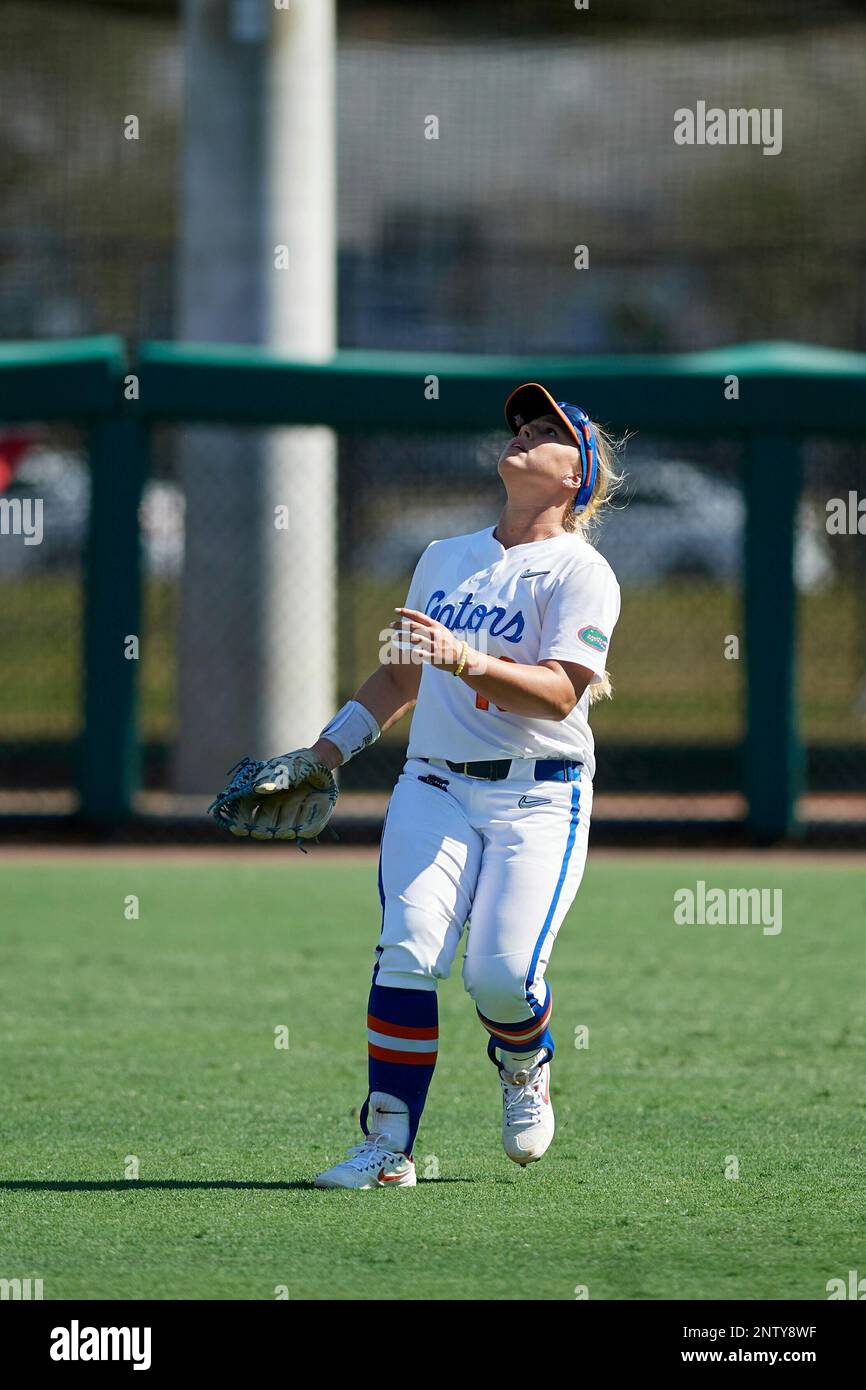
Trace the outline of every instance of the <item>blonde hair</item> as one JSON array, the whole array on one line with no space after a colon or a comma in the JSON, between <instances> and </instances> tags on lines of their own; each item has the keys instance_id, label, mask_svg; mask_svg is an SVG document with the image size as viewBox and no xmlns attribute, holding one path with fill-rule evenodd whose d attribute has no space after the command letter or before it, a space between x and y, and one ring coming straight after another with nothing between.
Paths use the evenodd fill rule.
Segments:
<instances>
[{"instance_id":1,"label":"blonde hair","mask_svg":"<svg viewBox=\"0 0 866 1390\"><path fill-rule=\"evenodd\" d=\"M570 500L561 523L566 532L579 533L591 544L601 519L600 514L610 503L623 482L623 475L617 470L618 454L626 442L627 435L617 439L592 421L597 447L597 474L592 496L583 511L576 513ZM613 696L613 688L609 671L605 671L601 681L591 684L589 688L590 704Z\"/></svg>"}]
</instances>

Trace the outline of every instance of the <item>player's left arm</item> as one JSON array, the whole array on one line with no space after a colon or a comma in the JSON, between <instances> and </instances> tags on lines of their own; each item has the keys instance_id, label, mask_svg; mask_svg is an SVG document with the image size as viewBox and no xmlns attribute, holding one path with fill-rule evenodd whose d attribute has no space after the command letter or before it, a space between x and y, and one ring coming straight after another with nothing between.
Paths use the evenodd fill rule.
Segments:
<instances>
[{"instance_id":1,"label":"player's left arm","mask_svg":"<svg viewBox=\"0 0 866 1390\"><path fill-rule=\"evenodd\" d=\"M516 663L485 654L470 647L458 636L436 620L417 610L402 608L397 610L410 630L412 643L420 661L428 662L443 671L454 674L460 669L460 679L478 694L505 710L522 716L560 721L570 714L593 678L593 671L576 663L548 660L535 664Z\"/></svg>"},{"instance_id":2,"label":"player's left arm","mask_svg":"<svg viewBox=\"0 0 866 1390\"><path fill-rule=\"evenodd\" d=\"M568 717L591 683L603 680L610 635L619 616L620 600L618 585L610 568L595 558L577 565L559 579L547 601L541 629L538 659L536 663L517 663L473 649L457 634L426 614L408 607L398 609L422 660L456 674L479 695L507 712L527 717L561 721Z\"/></svg>"},{"instance_id":3,"label":"player's left arm","mask_svg":"<svg viewBox=\"0 0 866 1390\"><path fill-rule=\"evenodd\" d=\"M593 679L593 671L576 664L549 660L534 665L509 662L470 650L466 667L460 678L475 692L508 712L529 717L562 721L572 712Z\"/></svg>"}]
</instances>

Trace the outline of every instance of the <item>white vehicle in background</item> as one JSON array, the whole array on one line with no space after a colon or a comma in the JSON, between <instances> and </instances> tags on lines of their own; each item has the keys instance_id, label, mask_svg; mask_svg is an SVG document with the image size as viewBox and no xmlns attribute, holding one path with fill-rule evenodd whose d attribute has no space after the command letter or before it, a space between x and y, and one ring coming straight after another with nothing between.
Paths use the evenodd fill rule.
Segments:
<instances>
[{"instance_id":1,"label":"white vehicle in background","mask_svg":"<svg viewBox=\"0 0 866 1390\"><path fill-rule=\"evenodd\" d=\"M447 536L465 534L483 529L491 525L491 509L489 503L479 502L445 507L435 505L423 506L407 504L397 517L383 520L380 528L370 534L362 544L353 550L351 562L354 574L370 578L388 580L410 576L419 557L431 540Z\"/></svg>"},{"instance_id":2,"label":"white vehicle in background","mask_svg":"<svg viewBox=\"0 0 866 1390\"><path fill-rule=\"evenodd\" d=\"M709 475L686 461L645 461L626 468L626 482L599 529L597 544L623 584L645 585L675 579L701 579L736 584L741 576L746 505L740 488L721 477ZM90 472L82 456L34 443L19 461L3 496L8 500L43 500L42 543L25 545L23 536L7 534L0 537L0 575L77 567L83 559L90 503ZM490 500L477 498L447 506L418 504L401 508L399 528L386 512L379 527L352 553L353 572L376 578L406 577L431 538L474 531L491 524ZM184 494L174 482L153 479L145 485L140 512L144 573L175 579L182 570L184 548ZM800 592L814 592L830 582L834 572L823 518L802 501L795 545L795 581Z\"/></svg>"},{"instance_id":3,"label":"white vehicle in background","mask_svg":"<svg viewBox=\"0 0 866 1390\"><path fill-rule=\"evenodd\" d=\"M21 506L21 515L31 514L38 503L41 507L41 539L38 544L26 543L23 535L5 535L0 538L0 574L24 574L41 570L70 568L78 563L86 530L89 505L90 481L88 467L76 454L53 449L34 441L21 457L3 493L3 500Z\"/></svg>"},{"instance_id":4,"label":"white vehicle in background","mask_svg":"<svg viewBox=\"0 0 866 1390\"><path fill-rule=\"evenodd\" d=\"M626 483L600 525L596 543L623 584L646 585L671 580L703 579L736 584L742 575L745 504L741 489L725 479L709 476L690 463L678 461L646 462L626 470ZM354 572L377 578L395 578L410 574L420 554L432 538L475 531L491 524L490 501L478 501L448 506L407 506L401 510L399 528L385 516L380 527L353 553ZM801 508L795 548L795 576L798 589L809 593L828 583L834 574L822 519L804 503Z\"/></svg>"},{"instance_id":5,"label":"white vehicle in background","mask_svg":"<svg viewBox=\"0 0 866 1390\"><path fill-rule=\"evenodd\" d=\"M139 512L142 542L142 560L145 573L165 578L177 578L182 571L185 539L185 495L177 485L169 481L151 480L144 487Z\"/></svg>"},{"instance_id":6,"label":"white vehicle in background","mask_svg":"<svg viewBox=\"0 0 866 1390\"><path fill-rule=\"evenodd\" d=\"M75 569L82 564L86 544L91 490L89 466L80 455L34 443L18 462L12 478L2 495L7 502L19 501L26 516L25 504L42 503L42 538L39 544L25 544L25 536L10 534L0 536L0 575L23 575L37 571ZM139 513L142 539L142 560L145 573L169 578L178 576L182 567L184 543L184 497L182 491L172 482L152 480L145 485Z\"/></svg>"},{"instance_id":7,"label":"white vehicle in background","mask_svg":"<svg viewBox=\"0 0 866 1390\"><path fill-rule=\"evenodd\" d=\"M656 583L667 579L690 578L736 583L742 575L745 503L741 489L723 478L708 475L686 461L647 462L629 470L627 466L625 484L605 516L596 543L622 582L636 584ZM810 593L828 583L833 573L827 540L819 519L804 502L801 508L795 544L795 580L799 590Z\"/></svg>"}]
</instances>

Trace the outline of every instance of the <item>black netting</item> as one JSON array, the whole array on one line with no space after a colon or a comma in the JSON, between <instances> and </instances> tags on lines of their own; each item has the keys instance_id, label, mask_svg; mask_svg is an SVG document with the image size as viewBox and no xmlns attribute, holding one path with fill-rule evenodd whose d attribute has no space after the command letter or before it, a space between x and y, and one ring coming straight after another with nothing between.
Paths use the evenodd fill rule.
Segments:
<instances>
[{"instance_id":1,"label":"black netting","mask_svg":"<svg viewBox=\"0 0 866 1390\"><path fill-rule=\"evenodd\" d=\"M0 426L0 649L4 653L0 668L0 809L6 812L20 808L18 793L27 793L27 810L67 811L75 807L76 747L81 730L82 709L83 567L89 510L90 478L85 442L79 430L33 424L25 426Z\"/></svg>"},{"instance_id":2,"label":"black netting","mask_svg":"<svg viewBox=\"0 0 866 1390\"><path fill-rule=\"evenodd\" d=\"M782 0L772 5L623 4L577 14L556 0L535 4L486 4L452 8L340 5L337 66L339 197L339 327L341 344L513 352L687 349L752 337L786 337L848 347L864 347L863 152L856 133L866 118L866 19L859 5ZM184 67L177 8L164 4L106 5L7 0L0 17L0 74L6 118L0 131L0 334L20 338L113 330L137 337L172 334L176 317L173 281L181 183ZM783 109L782 153L766 158L757 147L678 147L673 141L674 111L701 98L720 107ZM590 271L573 269L574 246L589 247ZM140 119L140 139L123 138L127 115ZM425 120L439 121L438 140L425 139Z\"/></svg>"},{"instance_id":3,"label":"black netting","mask_svg":"<svg viewBox=\"0 0 866 1390\"><path fill-rule=\"evenodd\" d=\"M339 346L525 354L683 351L762 337L866 349L863 126L866 115L866 15L857 3L783 0L712 7L685 0L654 6L621 0L580 12L555 0L533 4L337 6L338 332ZM109 332L136 339L177 335L185 67L178 5L7 0L0 11L0 174L0 337L29 339ZM645 814L662 791L684 808L720 796L737 812L744 699L742 660L730 653L743 628L741 446L637 436L627 452L628 487L599 540L623 580L624 608L611 659L617 698L596 711L600 784ZM187 669L183 566L209 588L216 610L279 589L260 561L239 575L225 563L226 546L252 547L261 524L263 431L238 432L203 483L193 487L182 429L158 429L142 516L145 556L141 715L145 793L171 809L180 795L177 749L197 700L210 706L224 697L208 663ZM427 539L489 523L498 505L491 436L339 437L334 464L336 614L331 617L336 699L346 698L370 668L378 634ZM41 426L30 455L53 456L53 487L68 500L38 556L0 544L0 623L9 657L0 673L1 792L72 794L81 712L82 548L88 498L82 432ZM808 444L796 560L801 718L812 801L844 796L846 816L866 783L863 536L827 531L827 501L866 493L862 445L820 438ZM783 111L782 148L677 146L673 113L697 102ZM235 635L230 660L262 659L271 681L308 679L304 649L279 646L280 607ZM402 734L395 732L344 777L360 793L380 794L396 769ZM32 486L11 426L5 497ZM247 469L249 495L230 482L233 467ZM304 517L303 481L296 478L291 505ZM127 117L139 120L138 140L123 137ZM575 248L587 247L588 268L575 269ZM221 721L231 742L231 702Z\"/></svg>"},{"instance_id":4,"label":"black netting","mask_svg":"<svg viewBox=\"0 0 866 1390\"><path fill-rule=\"evenodd\" d=\"M810 584L801 597L799 619L799 699L802 734L808 750L808 789L813 793L857 796L858 802L837 801L838 812L854 813L860 805L866 785L866 540L866 490L866 451L862 445L815 439L804 448L804 487L797 538L799 564L808 568Z\"/></svg>"}]
</instances>

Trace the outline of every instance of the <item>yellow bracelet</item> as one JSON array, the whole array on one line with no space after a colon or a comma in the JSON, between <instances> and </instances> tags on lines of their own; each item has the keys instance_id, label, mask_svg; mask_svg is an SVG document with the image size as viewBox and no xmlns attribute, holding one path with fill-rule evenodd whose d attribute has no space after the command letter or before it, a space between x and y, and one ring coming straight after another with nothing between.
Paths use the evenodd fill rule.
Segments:
<instances>
[{"instance_id":1,"label":"yellow bracelet","mask_svg":"<svg viewBox=\"0 0 866 1390\"><path fill-rule=\"evenodd\" d=\"M464 638L461 659L458 665L452 673L454 677L458 677L462 674L467 662L469 648L468 643Z\"/></svg>"}]
</instances>

